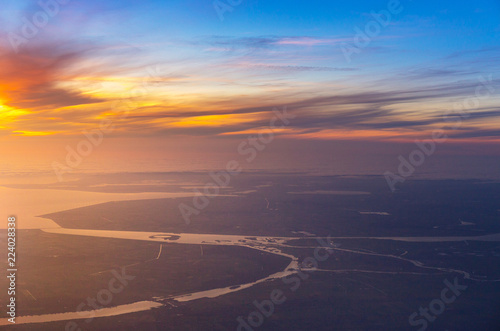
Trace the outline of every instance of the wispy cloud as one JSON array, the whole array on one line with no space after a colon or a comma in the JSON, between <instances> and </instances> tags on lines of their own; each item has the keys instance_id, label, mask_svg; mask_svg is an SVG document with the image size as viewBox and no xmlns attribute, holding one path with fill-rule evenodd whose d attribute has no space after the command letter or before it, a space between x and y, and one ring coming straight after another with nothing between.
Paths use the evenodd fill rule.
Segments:
<instances>
[{"instance_id":1,"label":"wispy cloud","mask_svg":"<svg viewBox=\"0 0 500 331\"><path fill-rule=\"evenodd\" d=\"M78 91L73 91L59 87L58 82L71 79L72 75L67 70L84 56L85 50L78 46L72 49L58 45L50 44L38 45L24 48L16 54L7 50L1 50L0 65L2 69L0 76L0 83L1 89L0 96L4 105L17 108L26 109L31 111L44 110L75 105L88 104L103 101L98 98L82 94Z\"/></svg>"},{"instance_id":2,"label":"wispy cloud","mask_svg":"<svg viewBox=\"0 0 500 331\"><path fill-rule=\"evenodd\" d=\"M205 38L204 36L202 40L195 42L198 44L203 44L207 43L211 45L219 47L222 46L236 48L268 48L274 46L287 46L302 47L323 46L327 45L330 46L334 46L347 41L351 41L352 38L345 37L337 38L314 37L304 36L267 36L245 37L217 36L210 36Z\"/></svg>"}]
</instances>

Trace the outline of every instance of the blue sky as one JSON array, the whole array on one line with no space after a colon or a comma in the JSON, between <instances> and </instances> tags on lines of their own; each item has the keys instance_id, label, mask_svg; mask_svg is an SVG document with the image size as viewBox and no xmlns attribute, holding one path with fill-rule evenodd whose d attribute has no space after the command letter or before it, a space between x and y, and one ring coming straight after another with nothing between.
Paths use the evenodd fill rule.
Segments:
<instances>
[{"instance_id":1,"label":"blue sky","mask_svg":"<svg viewBox=\"0 0 500 331\"><path fill-rule=\"evenodd\" d=\"M297 120L278 134L290 139L405 141L428 138L432 129L443 128L456 141L496 142L500 139L499 122L500 6L499 1L402 1L395 5L393 1L264 1L250 0L217 2L228 6L221 20L212 1L176 0L72 1L59 7L57 12L36 34L13 47L12 36L22 37L25 18L32 24L33 18L41 9L37 1L6 1L0 14L1 48L0 101L2 121L0 136L4 144L19 136L61 138L76 136L107 118L116 124L116 137L151 137L155 139L187 139L236 138L257 132L268 122L273 108L287 105ZM443 120L443 114L475 93L482 80L489 79L489 94L468 110L469 116L462 118L460 128ZM139 86L144 89L134 100L134 113L125 118L114 105ZM402 8L382 27L371 14L387 10L391 5ZM369 25L378 29L361 45L354 42L359 30L365 31ZM356 51L346 58L345 47L356 47Z\"/></svg>"}]
</instances>

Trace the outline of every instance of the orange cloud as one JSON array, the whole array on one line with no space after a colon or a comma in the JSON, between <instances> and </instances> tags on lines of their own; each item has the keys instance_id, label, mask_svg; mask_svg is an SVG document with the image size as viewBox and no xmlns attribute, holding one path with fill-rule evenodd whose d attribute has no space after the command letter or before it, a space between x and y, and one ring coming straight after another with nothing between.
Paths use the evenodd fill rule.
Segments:
<instances>
[{"instance_id":1,"label":"orange cloud","mask_svg":"<svg viewBox=\"0 0 500 331\"><path fill-rule=\"evenodd\" d=\"M15 108L33 111L48 109L80 104L86 104L101 101L81 94L76 91L67 90L57 87L57 82L72 78L67 69L82 56L82 50L64 51L53 45L45 45L24 48L17 54L5 49L0 49L0 97L5 105Z\"/></svg>"}]
</instances>

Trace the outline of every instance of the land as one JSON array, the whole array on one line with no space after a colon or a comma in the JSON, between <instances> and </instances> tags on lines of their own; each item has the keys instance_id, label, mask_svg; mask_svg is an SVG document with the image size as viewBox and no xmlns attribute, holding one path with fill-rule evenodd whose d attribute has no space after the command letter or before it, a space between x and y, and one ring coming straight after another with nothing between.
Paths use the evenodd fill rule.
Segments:
<instances>
[{"instance_id":1,"label":"land","mask_svg":"<svg viewBox=\"0 0 500 331\"><path fill-rule=\"evenodd\" d=\"M492 181L464 180L409 180L394 193L389 190L383 178L375 176L352 177L254 173L238 175L232 179L230 187L220 189L223 196L211 197L207 206L187 224L179 209L179 204L193 205L192 198L162 199L112 202L44 215L64 228L77 229L154 232L180 236L184 233L275 237L297 237L277 243L266 243L266 249L258 249L247 242L236 244L179 244L175 237L161 242L57 234L36 230L19 231L19 288L23 291L19 298L19 315L71 312L83 301L107 287L113 270L126 269L134 278L124 290L113 297L111 307L141 301L159 301L163 306L146 311L94 319L89 323L77 319L79 326L86 330L236 330L239 316L245 318L256 309L254 303L269 299L273 290L280 289L286 297L256 330L356 330L419 329L409 324L409 316L440 296L446 280L458 282L468 287L429 324L429 329L444 330L497 330L500 325L500 300L496 294L500 289L500 242L471 240L423 242L377 239L373 237L479 237L500 232L500 184ZM202 174L155 174L106 176L108 184L96 186L105 177L94 176L78 182L69 189L132 192L190 190L211 180ZM301 272L305 275L296 290L281 277L216 297L185 301L174 299L179 295L250 283L287 268L293 257L301 261L314 256L317 246L328 257L315 268L303 264ZM64 329L66 322L17 325L18 330L45 330ZM323 248L317 239L333 236L333 245ZM269 249L277 249L281 254L273 254Z\"/></svg>"}]
</instances>

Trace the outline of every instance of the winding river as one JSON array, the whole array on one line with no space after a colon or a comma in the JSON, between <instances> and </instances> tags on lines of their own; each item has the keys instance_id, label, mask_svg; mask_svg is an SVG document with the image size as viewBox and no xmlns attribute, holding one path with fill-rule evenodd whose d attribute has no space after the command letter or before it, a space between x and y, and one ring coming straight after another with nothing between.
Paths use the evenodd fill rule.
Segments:
<instances>
[{"instance_id":1,"label":"winding river","mask_svg":"<svg viewBox=\"0 0 500 331\"><path fill-rule=\"evenodd\" d=\"M68 229L59 227L42 229L44 232L63 235L71 235L145 241L161 243L193 244L200 245L214 245L241 246L270 253L289 258L290 262L283 270L253 282L232 286L190 293L163 298L155 298L150 301L142 301L119 306L94 310L95 317L106 317L148 310L164 306L161 302L167 299L170 301L185 302L205 298L213 298L230 293L242 290L264 282L282 278L295 273L299 270L298 257L284 252L279 248L317 248L310 246L292 246L287 243L291 240L302 239L367 239L390 240L413 242L444 242L473 240L478 241L500 241L500 234L496 234L471 237L273 237L205 234L171 233L153 232L119 231ZM340 248L334 245L328 249L360 254L385 257L408 262L419 268L437 270L442 272L462 274L464 278L476 281L500 281L500 280L487 280L474 278L468 272L449 268L426 266L422 262L405 258L401 256ZM66 312L66 313L25 316L16 317L16 324L40 323L80 319L86 318L89 312ZM406 272L389 272L351 269L347 270L337 270L313 269L322 272L363 272L386 273L399 273L403 274ZM6 318L0 320L0 325L6 325L10 324Z\"/></svg>"}]
</instances>

